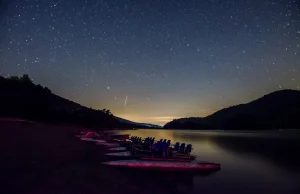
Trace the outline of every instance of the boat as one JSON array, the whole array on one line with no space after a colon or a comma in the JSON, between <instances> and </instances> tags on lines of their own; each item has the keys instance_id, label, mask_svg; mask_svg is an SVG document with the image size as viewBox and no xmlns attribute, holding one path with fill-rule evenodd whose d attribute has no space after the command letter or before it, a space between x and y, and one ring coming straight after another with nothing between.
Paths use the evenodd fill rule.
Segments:
<instances>
[{"instance_id":1,"label":"boat","mask_svg":"<svg viewBox=\"0 0 300 194\"><path fill-rule=\"evenodd\" d=\"M99 143L106 143L106 141L101 139L97 139L84 137L81 137L80 140L85 141Z\"/></svg>"},{"instance_id":2,"label":"boat","mask_svg":"<svg viewBox=\"0 0 300 194\"><path fill-rule=\"evenodd\" d=\"M196 156L192 155L188 157L184 156L186 157L180 156L181 157L175 156L163 157L161 154L157 155L158 154L154 155L153 154L152 152L141 152L125 151L124 148L120 147L114 147L116 148L111 148L107 150L110 151L119 151L117 152L111 153L107 153L106 155L112 158L116 158L120 160L122 159L126 159L130 158L131 159L135 159L147 161L155 161L174 162L190 162L196 159Z\"/></svg>"},{"instance_id":3,"label":"boat","mask_svg":"<svg viewBox=\"0 0 300 194\"><path fill-rule=\"evenodd\" d=\"M144 156L146 157L142 157L138 158L141 160L152 161L160 161L175 162L190 162L196 159L196 156L191 156L190 158L184 157L171 157L167 158L161 157L148 157Z\"/></svg>"},{"instance_id":4,"label":"boat","mask_svg":"<svg viewBox=\"0 0 300 194\"><path fill-rule=\"evenodd\" d=\"M111 148L120 147L120 144L118 143L110 143L105 141L103 142L96 142L96 145L103 145L103 146Z\"/></svg>"},{"instance_id":5,"label":"boat","mask_svg":"<svg viewBox=\"0 0 300 194\"><path fill-rule=\"evenodd\" d=\"M132 155L130 151L126 151L124 152L120 152L106 153L107 156L118 157L132 157Z\"/></svg>"},{"instance_id":6,"label":"boat","mask_svg":"<svg viewBox=\"0 0 300 194\"><path fill-rule=\"evenodd\" d=\"M119 140L120 146L125 147L129 151L124 153L122 152L110 154L110 153L106 155L116 159L116 158L121 159L137 159L149 161L162 161L185 162L189 162L196 159L195 155L190 154L193 145L189 144L185 147L185 143L180 144L178 141L172 148L170 144L170 140L164 140L162 139L154 144L154 138L149 137L144 140L140 137L133 136L129 138L130 142L125 144ZM123 148L120 149L116 148L109 151L125 151L125 149Z\"/></svg>"},{"instance_id":7,"label":"boat","mask_svg":"<svg viewBox=\"0 0 300 194\"><path fill-rule=\"evenodd\" d=\"M112 140L116 139L119 140L124 141L129 139L129 135L127 134L117 134L114 132L101 132L87 131L83 131L78 134L75 134L75 137L83 138L82 137L98 139Z\"/></svg>"},{"instance_id":8,"label":"boat","mask_svg":"<svg viewBox=\"0 0 300 194\"><path fill-rule=\"evenodd\" d=\"M212 171L219 170L220 168L220 164L213 163L209 162L195 162L197 161L191 162L174 162L154 161L133 160L115 160L117 161L113 161L103 162L103 164L110 166L117 167L121 167L137 169L151 169L168 170L177 171L175 170L184 171Z\"/></svg>"},{"instance_id":9,"label":"boat","mask_svg":"<svg viewBox=\"0 0 300 194\"><path fill-rule=\"evenodd\" d=\"M125 151L128 149L125 147L115 147L107 149L109 151Z\"/></svg>"},{"instance_id":10,"label":"boat","mask_svg":"<svg viewBox=\"0 0 300 194\"><path fill-rule=\"evenodd\" d=\"M156 144L152 145L147 144L137 145L131 145L133 146L127 150L132 150L132 155L135 156L139 155L141 160L163 161L173 161L184 162L191 161L196 159L196 156L190 154L192 149L192 145L190 144L189 143L186 147L184 142L180 145L178 141L172 148L170 145L170 140L166 141L166 138L163 142L162 138L160 141L156 142Z\"/></svg>"}]
</instances>

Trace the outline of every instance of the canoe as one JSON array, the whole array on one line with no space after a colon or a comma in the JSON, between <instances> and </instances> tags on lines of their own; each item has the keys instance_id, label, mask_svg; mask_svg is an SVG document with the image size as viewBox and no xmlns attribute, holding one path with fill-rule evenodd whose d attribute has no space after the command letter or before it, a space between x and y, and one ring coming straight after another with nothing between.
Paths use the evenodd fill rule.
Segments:
<instances>
[{"instance_id":1,"label":"canoe","mask_svg":"<svg viewBox=\"0 0 300 194\"><path fill-rule=\"evenodd\" d=\"M126 147L115 147L107 149L109 151L126 151L127 150Z\"/></svg>"},{"instance_id":2,"label":"canoe","mask_svg":"<svg viewBox=\"0 0 300 194\"><path fill-rule=\"evenodd\" d=\"M207 162L174 162L154 161L133 160L119 160L115 161L111 161L105 162L102 163L109 166L118 167L132 168L139 169L153 169L166 170L170 170L174 171L177 170L181 170L188 171L186 170L197 171L210 171L219 170L220 168L220 164L213 163Z\"/></svg>"}]
</instances>

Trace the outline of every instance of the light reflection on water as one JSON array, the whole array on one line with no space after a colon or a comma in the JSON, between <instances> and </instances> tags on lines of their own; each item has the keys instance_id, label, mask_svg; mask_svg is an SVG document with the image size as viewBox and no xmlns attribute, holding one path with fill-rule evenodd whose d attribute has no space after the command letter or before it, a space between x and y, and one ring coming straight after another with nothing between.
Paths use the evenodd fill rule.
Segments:
<instances>
[{"instance_id":1,"label":"light reflection on water","mask_svg":"<svg viewBox=\"0 0 300 194\"><path fill-rule=\"evenodd\" d=\"M177 142L189 144L193 144L193 149L192 154L198 155L198 160L221 163L221 170L206 177L198 176L194 177L193 182L193 186L183 190L189 193L253 193L257 192L274 193L300 193L300 187L298 185L300 178L300 134L279 133L275 132L252 133L213 131L165 130L130 130L128 131L121 131L120 133L146 138L147 137L154 137L158 140L163 139L170 139L173 144Z\"/></svg>"}]
</instances>

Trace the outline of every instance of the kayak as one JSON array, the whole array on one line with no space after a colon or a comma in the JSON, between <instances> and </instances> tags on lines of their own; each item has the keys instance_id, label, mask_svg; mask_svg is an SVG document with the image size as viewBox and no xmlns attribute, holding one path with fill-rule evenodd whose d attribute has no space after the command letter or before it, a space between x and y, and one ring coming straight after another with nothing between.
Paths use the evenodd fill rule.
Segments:
<instances>
[{"instance_id":1,"label":"kayak","mask_svg":"<svg viewBox=\"0 0 300 194\"><path fill-rule=\"evenodd\" d=\"M98 142L95 144L100 145L101 145L112 148L113 147L117 147L121 146L117 143L112 143L102 142Z\"/></svg>"},{"instance_id":2,"label":"kayak","mask_svg":"<svg viewBox=\"0 0 300 194\"><path fill-rule=\"evenodd\" d=\"M80 140L86 141L99 143L103 143L107 142L104 140L89 138L83 137L79 139L82 139Z\"/></svg>"},{"instance_id":3,"label":"kayak","mask_svg":"<svg viewBox=\"0 0 300 194\"><path fill-rule=\"evenodd\" d=\"M107 156L124 157L131 157L132 156L131 152L127 151L123 152L119 152L111 153L106 153Z\"/></svg>"},{"instance_id":4,"label":"kayak","mask_svg":"<svg viewBox=\"0 0 300 194\"><path fill-rule=\"evenodd\" d=\"M126 147L115 147L107 149L109 151L126 151L127 150Z\"/></svg>"},{"instance_id":5,"label":"kayak","mask_svg":"<svg viewBox=\"0 0 300 194\"><path fill-rule=\"evenodd\" d=\"M171 170L181 170L188 171L186 170L199 171L208 171L219 170L220 168L220 164L213 163L207 162L174 162L154 161L133 160L118 160L116 161L112 161L104 162L102 163L109 166L118 167L122 167L140 169L150 169Z\"/></svg>"}]
</instances>

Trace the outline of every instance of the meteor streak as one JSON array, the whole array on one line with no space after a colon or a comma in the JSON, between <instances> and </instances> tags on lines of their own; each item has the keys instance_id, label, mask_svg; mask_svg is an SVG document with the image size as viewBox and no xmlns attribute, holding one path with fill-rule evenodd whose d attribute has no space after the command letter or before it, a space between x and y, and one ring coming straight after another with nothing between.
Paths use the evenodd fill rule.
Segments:
<instances>
[{"instance_id":1,"label":"meteor streak","mask_svg":"<svg viewBox=\"0 0 300 194\"><path fill-rule=\"evenodd\" d=\"M126 96L124 106L125 107L127 103L127 100L128 96Z\"/></svg>"}]
</instances>

